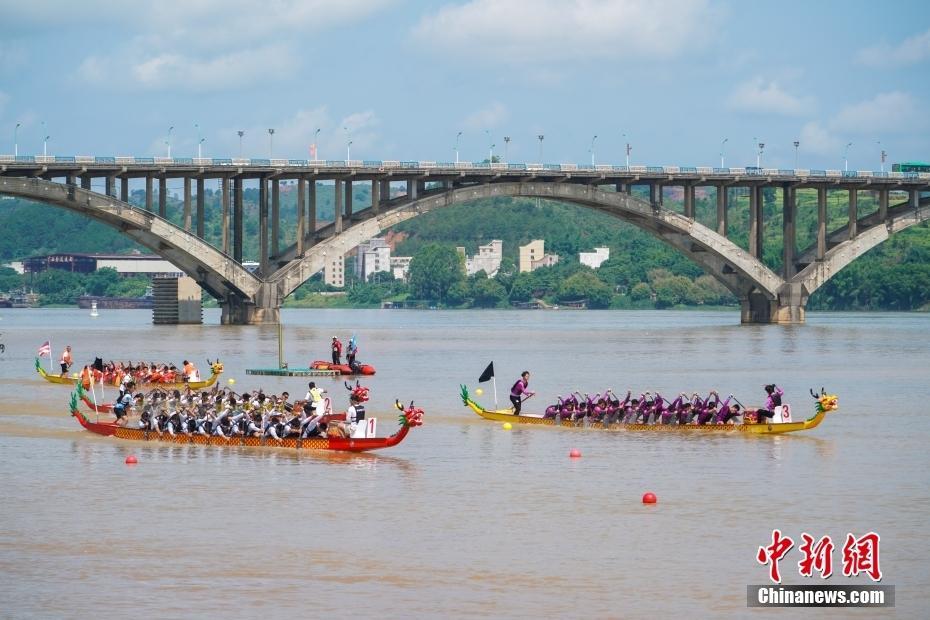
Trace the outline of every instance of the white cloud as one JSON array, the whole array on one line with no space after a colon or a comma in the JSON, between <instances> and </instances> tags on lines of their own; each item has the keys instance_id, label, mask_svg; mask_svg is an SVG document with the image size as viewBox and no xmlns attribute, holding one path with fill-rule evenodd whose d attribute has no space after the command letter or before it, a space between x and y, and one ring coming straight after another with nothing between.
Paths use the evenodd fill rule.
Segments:
<instances>
[{"instance_id":1,"label":"white cloud","mask_svg":"<svg viewBox=\"0 0 930 620\"><path fill-rule=\"evenodd\" d=\"M106 14L105 20L128 35L127 41L116 49L96 52L83 58L78 67L79 78L97 85L106 85L116 74L134 86L151 90L187 89L201 92L232 89L263 80L287 79L300 64L300 57L295 51L302 40L323 29L364 19L388 6L395 0L271 0L261 3L244 0L198 0L128 3L98 0L93 4ZM82 24L90 12L82 3L66 5L53 13L42 9L52 3L32 3L40 6L27 8L10 5L12 13L20 13L28 23L74 17L74 24ZM108 13L102 8L112 5L113 11Z\"/></svg>"},{"instance_id":2,"label":"white cloud","mask_svg":"<svg viewBox=\"0 0 930 620\"><path fill-rule=\"evenodd\" d=\"M915 98L908 93L894 91L886 93L880 93L870 99L861 101L844 106L832 117L825 122L813 121L803 126L799 139L804 149L815 153L836 155L848 141L857 141L864 137L870 141L889 134L905 134L910 132L921 131L927 126L925 113Z\"/></svg>"},{"instance_id":3,"label":"white cloud","mask_svg":"<svg viewBox=\"0 0 930 620\"><path fill-rule=\"evenodd\" d=\"M728 102L729 108L761 114L771 114L787 116L795 116L802 115L812 107L812 101L808 98L795 96L787 92L775 81L767 81L762 78L756 78L738 85L732 94Z\"/></svg>"},{"instance_id":4,"label":"white cloud","mask_svg":"<svg viewBox=\"0 0 930 620\"><path fill-rule=\"evenodd\" d=\"M910 94L898 91L881 93L870 99L843 107L830 122L831 128L837 131L873 135L878 132L891 132L908 131L924 126L924 115L919 108L917 101Z\"/></svg>"},{"instance_id":5,"label":"white cloud","mask_svg":"<svg viewBox=\"0 0 930 620\"><path fill-rule=\"evenodd\" d=\"M333 119L324 105L314 108L297 110L291 117L269 120L265 123L242 127L233 127L220 130L216 140L206 142L204 156L237 156L239 152L238 130L243 130L243 157L268 158L270 145L268 128L274 128L274 158L310 158L310 147L314 142L316 130L320 129L318 141L317 159L345 159L347 140L352 140L351 152L353 160L373 157L380 146L379 119L373 110L365 110L352 113L342 118ZM196 142L178 142L179 152L196 152ZM164 150L162 137L153 142L154 148Z\"/></svg>"},{"instance_id":6,"label":"white cloud","mask_svg":"<svg viewBox=\"0 0 930 620\"><path fill-rule=\"evenodd\" d=\"M714 15L706 0L533 0L471 0L461 5L447 5L420 20L413 32L415 38L426 45L471 58L480 55L502 62L518 64L584 59L621 59L626 56L645 57L669 57L702 44Z\"/></svg>"},{"instance_id":7,"label":"white cloud","mask_svg":"<svg viewBox=\"0 0 930 620\"><path fill-rule=\"evenodd\" d=\"M815 120L804 125L800 133L799 138L800 143L805 152L810 152L823 155L834 155L839 152L842 145L841 140L834 134L820 123Z\"/></svg>"},{"instance_id":8,"label":"white cloud","mask_svg":"<svg viewBox=\"0 0 930 620\"><path fill-rule=\"evenodd\" d=\"M913 64L930 59L930 29L924 32L913 36L906 39L898 45L891 45L883 43L860 50L857 55L857 60L861 63L869 66L886 68L896 64Z\"/></svg>"},{"instance_id":9,"label":"white cloud","mask_svg":"<svg viewBox=\"0 0 930 620\"><path fill-rule=\"evenodd\" d=\"M472 113L465 118L463 122L463 127L473 130L481 130L493 128L507 119L509 115L507 108L499 102L494 102L489 105Z\"/></svg>"}]
</instances>

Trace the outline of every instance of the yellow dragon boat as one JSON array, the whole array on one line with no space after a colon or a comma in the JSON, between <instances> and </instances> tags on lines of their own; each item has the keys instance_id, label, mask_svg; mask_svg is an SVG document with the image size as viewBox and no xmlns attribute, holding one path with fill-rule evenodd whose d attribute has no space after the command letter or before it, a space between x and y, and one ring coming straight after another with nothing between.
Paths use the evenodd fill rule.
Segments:
<instances>
[{"instance_id":1,"label":"yellow dragon boat","mask_svg":"<svg viewBox=\"0 0 930 620\"><path fill-rule=\"evenodd\" d=\"M486 409L469 397L468 388L462 384L460 394L464 405L485 419L500 422L581 428L582 427L594 430L625 431L646 431L684 433L690 432L707 433L721 433L780 434L809 430L819 426L829 412L838 409L838 396L827 394L822 389L819 395L811 392L815 399L815 415L805 421L776 423L772 422L729 424L651 424L629 423L616 423L606 426L600 422L587 424L584 419L576 422L543 416L538 414L526 414L514 415L511 408L492 410Z\"/></svg>"},{"instance_id":2,"label":"yellow dragon boat","mask_svg":"<svg viewBox=\"0 0 930 620\"><path fill-rule=\"evenodd\" d=\"M170 390L177 389L182 390L189 387L193 390L197 390L212 387L216 382L219 376L224 370L223 364L218 360L210 363L211 371L211 375L208 379L201 381L197 381L162 383L137 383L137 387L157 387L163 389ZM54 384L73 386L79 381L79 375L75 373L69 376L61 376L53 374L49 374L42 366L39 359L35 358L35 368L38 374L47 381ZM117 387L115 384L107 384L108 386Z\"/></svg>"}]
</instances>

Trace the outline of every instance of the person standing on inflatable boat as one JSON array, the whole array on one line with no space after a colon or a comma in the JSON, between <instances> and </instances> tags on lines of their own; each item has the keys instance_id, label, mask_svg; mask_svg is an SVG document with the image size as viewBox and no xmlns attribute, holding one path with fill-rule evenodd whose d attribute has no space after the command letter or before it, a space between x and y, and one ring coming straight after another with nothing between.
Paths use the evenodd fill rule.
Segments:
<instances>
[{"instance_id":1,"label":"person standing on inflatable boat","mask_svg":"<svg viewBox=\"0 0 930 620\"><path fill-rule=\"evenodd\" d=\"M332 363L335 365L341 365L342 344L335 335L332 339L331 349L332 353Z\"/></svg>"},{"instance_id":2,"label":"person standing on inflatable boat","mask_svg":"<svg viewBox=\"0 0 930 620\"><path fill-rule=\"evenodd\" d=\"M532 397L535 393L528 390L528 383L530 374L528 370L521 373L521 378L516 381L511 390L510 399L513 405L513 415L519 415L521 410L522 401Z\"/></svg>"}]
</instances>

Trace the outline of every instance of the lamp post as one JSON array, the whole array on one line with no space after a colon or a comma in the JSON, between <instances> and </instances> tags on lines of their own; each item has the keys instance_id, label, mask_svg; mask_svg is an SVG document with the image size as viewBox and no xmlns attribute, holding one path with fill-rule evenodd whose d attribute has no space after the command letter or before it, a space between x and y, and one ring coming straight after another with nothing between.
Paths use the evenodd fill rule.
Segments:
<instances>
[{"instance_id":1,"label":"lamp post","mask_svg":"<svg viewBox=\"0 0 930 620\"><path fill-rule=\"evenodd\" d=\"M765 144L761 142L758 143L757 164L757 168L761 168L761 158L763 154Z\"/></svg>"},{"instance_id":2,"label":"lamp post","mask_svg":"<svg viewBox=\"0 0 930 620\"><path fill-rule=\"evenodd\" d=\"M844 150L844 171L848 173L848 154L849 146L850 148L853 144L854 143L850 142L845 145Z\"/></svg>"},{"instance_id":3,"label":"lamp post","mask_svg":"<svg viewBox=\"0 0 930 620\"><path fill-rule=\"evenodd\" d=\"M198 143L198 159L202 159L202 145L205 141L205 138L200 138L199 142Z\"/></svg>"},{"instance_id":4,"label":"lamp post","mask_svg":"<svg viewBox=\"0 0 930 620\"><path fill-rule=\"evenodd\" d=\"M539 141L539 163L542 164L543 162L543 146L544 134L539 134L538 133L537 138Z\"/></svg>"},{"instance_id":5,"label":"lamp post","mask_svg":"<svg viewBox=\"0 0 930 620\"><path fill-rule=\"evenodd\" d=\"M884 164L886 160L887 153L884 149L880 149L880 156L881 172L884 173ZM877 140L876 144L880 146L881 146L881 142Z\"/></svg>"},{"instance_id":6,"label":"lamp post","mask_svg":"<svg viewBox=\"0 0 930 620\"><path fill-rule=\"evenodd\" d=\"M239 158L242 159L243 147L242 143L243 141L243 137L245 132L242 130L238 130L237 132L239 139Z\"/></svg>"},{"instance_id":7,"label":"lamp post","mask_svg":"<svg viewBox=\"0 0 930 620\"><path fill-rule=\"evenodd\" d=\"M321 131L321 128L317 128L314 133L313 152L313 157L316 161L320 159L318 149L318 137Z\"/></svg>"},{"instance_id":8,"label":"lamp post","mask_svg":"<svg viewBox=\"0 0 930 620\"><path fill-rule=\"evenodd\" d=\"M596 134L592 137L590 149L591 157L591 162L592 168L595 164L595 143L598 136Z\"/></svg>"},{"instance_id":9,"label":"lamp post","mask_svg":"<svg viewBox=\"0 0 930 620\"><path fill-rule=\"evenodd\" d=\"M720 167L723 168L725 167L725 153L724 151L725 145L728 141L728 138L724 138L721 143L720 152Z\"/></svg>"},{"instance_id":10,"label":"lamp post","mask_svg":"<svg viewBox=\"0 0 930 620\"><path fill-rule=\"evenodd\" d=\"M47 156L47 144L51 136L47 135L44 137L43 148L43 156Z\"/></svg>"},{"instance_id":11,"label":"lamp post","mask_svg":"<svg viewBox=\"0 0 930 620\"><path fill-rule=\"evenodd\" d=\"M797 139L793 143L795 150L795 170L797 170L799 165L799 147L800 143Z\"/></svg>"},{"instance_id":12,"label":"lamp post","mask_svg":"<svg viewBox=\"0 0 930 620\"><path fill-rule=\"evenodd\" d=\"M459 131L456 136L455 144L453 149L455 154L455 163L458 164L459 162L459 143L460 139L464 132Z\"/></svg>"},{"instance_id":13,"label":"lamp post","mask_svg":"<svg viewBox=\"0 0 930 620\"><path fill-rule=\"evenodd\" d=\"M18 157L18 130L22 123L17 122L14 128L14 157Z\"/></svg>"},{"instance_id":14,"label":"lamp post","mask_svg":"<svg viewBox=\"0 0 930 620\"><path fill-rule=\"evenodd\" d=\"M45 137L43 142L47 143L49 137L47 134L47 128L46 121L43 120L41 123L42 129L42 133ZM44 143L43 150L43 155L46 155L47 151L46 145Z\"/></svg>"},{"instance_id":15,"label":"lamp post","mask_svg":"<svg viewBox=\"0 0 930 620\"><path fill-rule=\"evenodd\" d=\"M194 123L194 127L197 133L198 141L198 159L202 158L201 157L201 148L200 146L202 142L201 137L200 127L198 123Z\"/></svg>"},{"instance_id":16,"label":"lamp post","mask_svg":"<svg viewBox=\"0 0 930 620\"><path fill-rule=\"evenodd\" d=\"M269 159L273 159L273 136L276 130L270 127L267 131L269 135Z\"/></svg>"},{"instance_id":17,"label":"lamp post","mask_svg":"<svg viewBox=\"0 0 930 620\"><path fill-rule=\"evenodd\" d=\"M625 133L622 133L621 136L625 144L625 148L626 166L628 170L630 166L630 157L632 149L627 136Z\"/></svg>"},{"instance_id":18,"label":"lamp post","mask_svg":"<svg viewBox=\"0 0 930 620\"><path fill-rule=\"evenodd\" d=\"M166 139L167 152L167 156L170 160L171 156L171 135L175 126L170 126L168 132Z\"/></svg>"},{"instance_id":19,"label":"lamp post","mask_svg":"<svg viewBox=\"0 0 930 620\"><path fill-rule=\"evenodd\" d=\"M353 142L351 136L349 129L346 127L343 128L346 133L347 147L347 155L346 160L347 164L351 160L350 153L350 148Z\"/></svg>"},{"instance_id":20,"label":"lamp post","mask_svg":"<svg viewBox=\"0 0 930 620\"><path fill-rule=\"evenodd\" d=\"M484 130L488 138L489 144L489 159L488 157L489 167L493 162L493 150L496 145L492 141L491 135L489 130Z\"/></svg>"},{"instance_id":21,"label":"lamp post","mask_svg":"<svg viewBox=\"0 0 930 620\"><path fill-rule=\"evenodd\" d=\"M510 141L511 143L511 138L510 136L506 136L504 137L505 149L504 160L505 162L509 161L508 157L509 145Z\"/></svg>"}]
</instances>

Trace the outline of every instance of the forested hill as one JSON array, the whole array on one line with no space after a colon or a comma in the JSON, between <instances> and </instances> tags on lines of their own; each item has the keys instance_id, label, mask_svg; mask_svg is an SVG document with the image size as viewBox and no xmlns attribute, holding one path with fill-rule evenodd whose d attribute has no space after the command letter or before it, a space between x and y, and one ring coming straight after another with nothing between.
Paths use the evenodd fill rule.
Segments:
<instances>
[{"instance_id":1,"label":"forested hill","mask_svg":"<svg viewBox=\"0 0 930 620\"><path fill-rule=\"evenodd\" d=\"M631 290L640 282L654 287L656 274L679 276L701 285L702 270L682 255L637 228L605 214L574 206L547 201L499 198L445 208L395 226L398 242L395 255L412 255L429 242L466 247L469 253L493 239L502 239L506 259L516 262L519 246L533 239L545 239L547 252L560 254L562 261L577 263L579 253L601 245L611 248L611 258L599 279L619 290ZM908 310L926 308L930 302L930 229L925 223L899 234L849 266L815 294L810 303L812 309L871 309ZM0 199L0 263L52 252L123 253L145 251L111 229L70 212L24 201ZM766 192L764 261L773 269L780 270L782 233L780 202L774 192ZM748 197L732 190L728 235L738 244L747 248ZM798 243L801 250L813 242L816 223L815 195L799 193ZM245 191L245 259L257 259L257 189ZM208 191L206 199L206 239L218 245L220 238L220 212L218 192ZM291 243L296 225L295 197L285 186L282 196L283 243ZM715 205L712 191L709 196L697 195L696 220L714 228ZM845 197L838 193L829 199L830 230L846 224ZM318 186L318 212L321 221L331 219L333 210L331 186ZM353 194L359 209L369 204L368 188L360 185ZM874 200L862 192L859 205L862 215L878 208ZM180 224L180 205L173 199L169 200L170 219ZM666 195L666 207L682 210L673 195ZM142 193L134 192L132 202L141 205Z\"/></svg>"}]
</instances>

